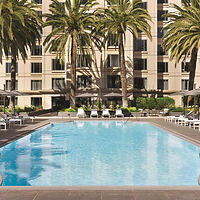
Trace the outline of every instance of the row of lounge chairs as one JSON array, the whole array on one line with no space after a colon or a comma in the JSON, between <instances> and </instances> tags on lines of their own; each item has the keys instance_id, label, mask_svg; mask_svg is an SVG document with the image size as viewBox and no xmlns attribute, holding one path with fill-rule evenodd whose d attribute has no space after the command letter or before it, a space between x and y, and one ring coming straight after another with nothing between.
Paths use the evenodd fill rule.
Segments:
<instances>
[{"instance_id":1,"label":"row of lounge chairs","mask_svg":"<svg viewBox=\"0 0 200 200\"><path fill-rule=\"evenodd\" d=\"M85 111L81 108L78 109L77 117L82 118L80 117L85 118L86 116L86 115ZM90 118L98 118L99 116L97 109L92 109L91 111ZM102 116L104 119L105 117L110 118L111 116L109 112L109 109L103 109L101 117ZM124 114L123 114L121 109L116 109L115 115L113 115L117 118L118 117L124 117Z\"/></svg>"},{"instance_id":2,"label":"row of lounge chairs","mask_svg":"<svg viewBox=\"0 0 200 200\"><path fill-rule=\"evenodd\" d=\"M25 123L26 120L32 120L33 123L34 117L27 116L29 115L26 113L21 113L20 115L16 113L15 115L12 114L8 112L7 112L4 114L0 113L0 128L2 128L3 127L5 131L10 125L11 124L19 124L20 126Z\"/></svg>"},{"instance_id":3,"label":"row of lounge chairs","mask_svg":"<svg viewBox=\"0 0 200 200\"><path fill-rule=\"evenodd\" d=\"M166 121L180 125L185 126L187 126L191 128L198 129L200 130L200 120L198 118L198 114L194 115L193 116L193 111L190 111L189 113L178 116L167 116L165 119Z\"/></svg>"}]
</instances>

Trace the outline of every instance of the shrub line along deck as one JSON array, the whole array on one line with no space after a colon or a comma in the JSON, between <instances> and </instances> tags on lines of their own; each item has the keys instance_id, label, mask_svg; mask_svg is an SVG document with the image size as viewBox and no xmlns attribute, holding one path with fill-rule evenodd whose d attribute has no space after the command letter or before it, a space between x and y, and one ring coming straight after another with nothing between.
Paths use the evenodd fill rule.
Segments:
<instances>
[{"instance_id":1,"label":"shrub line along deck","mask_svg":"<svg viewBox=\"0 0 200 200\"><path fill-rule=\"evenodd\" d=\"M200 186L97 186L93 186L71 187L67 186L55 187L40 187L28 186L26 187L21 186L17 187L0 187L0 200L44 200L200 200ZM1 147L28 134L29 134L35 130L52 122L68 122L74 120L80 120L76 118L68 118L62 119L56 118L39 118L39 116L35 122L21 127L17 126L14 127L5 131L0 130L0 147ZM142 117L143 118L127 118L124 120L143 122L149 122L161 128L169 131L173 134L190 142L196 145L200 146L200 131L191 129L177 125L167 122L162 118L157 118L153 117L147 118ZM83 119L86 120L92 120L90 119ZM115 120L115 119L108 119L111 120ZM121 120L123 119L116 119Z\"/></svg>"}]
</instances>

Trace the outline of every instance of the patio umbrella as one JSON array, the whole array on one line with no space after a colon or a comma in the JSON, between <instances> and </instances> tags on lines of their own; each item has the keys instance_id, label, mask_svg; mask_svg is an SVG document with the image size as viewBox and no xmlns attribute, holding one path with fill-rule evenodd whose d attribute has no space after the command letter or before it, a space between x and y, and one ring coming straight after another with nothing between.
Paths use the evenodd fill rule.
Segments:
<instances>
[{"instance_id":1,"label":"patio umbrella","mask_svg":"<svg viewBox=\"0 0 200 200\"><path fill-rule=\"evenodd\" d=\"M122 95L118 93L110 92L112 93L109 93L103 96L106 97L122 97Z\"/></svg>"},{"instance_id":2,"label":"patio umbrella","mask_svg":"<svg viewBox=\"0 0 200 200\"><path fill-rule=\"evenodd\" d=\"M200 104L199 106L200 102L199 101L200 89L196 89L192 90L191 90L187 92L186 91L186 96L198 96L198 121L199 119L199 110Z\"/></svg>"}]
</instances>

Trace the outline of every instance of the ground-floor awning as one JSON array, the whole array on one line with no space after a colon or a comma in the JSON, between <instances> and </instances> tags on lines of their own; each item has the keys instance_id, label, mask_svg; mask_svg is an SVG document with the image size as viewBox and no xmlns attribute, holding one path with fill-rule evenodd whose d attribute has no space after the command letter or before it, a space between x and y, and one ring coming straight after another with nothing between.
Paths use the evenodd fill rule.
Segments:
<instances>
[{"instance_id":1,"label":"ground-floor awning","mask_svg":"<svg viewBox=\"0 0 200 200\"><path fill-rule=\"evenodd\" d=\"M97 94L89 93L82 93L84 94L76 95L76 98L84 98L97 97L98 95Z\"/></svg>"},{"instance_id":2,"label":"ground-floor awning","mask_svg":"<svg viewBox=\"0 0 200 200\"><path fill-rule=\"evenodd\" d=\"M112 92L110 93L109 93L103 96L106 97L122 97L122 94Z\"/></svg>"}]
</instances>

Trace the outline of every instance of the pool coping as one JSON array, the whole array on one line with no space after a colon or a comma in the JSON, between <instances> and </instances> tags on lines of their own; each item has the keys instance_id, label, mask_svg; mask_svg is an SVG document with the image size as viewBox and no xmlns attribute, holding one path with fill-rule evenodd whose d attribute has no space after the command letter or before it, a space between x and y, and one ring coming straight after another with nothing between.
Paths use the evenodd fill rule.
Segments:
<instances>
[{"instance_id":1,"label":"pool coping","mask_svg":"<svg viewBox=\"0 0 200 200\"><path fill-rule=\"evenodd\" d=\"M37 191L46 191L44 190L53 191L51 190L59 191L63 190L69 191L67 190L78 191L89 191L87 190L96 191L106 191L110 190L115 191L121 190L128 191L130 190L147 191L147 190L152 191L200 191L200 186L178 186L174 185L176 186L0 186L0 191ZM149 120L147 120L151 118L147 118L141 117L143 118L117 118L119 119L111 118L112 119L103 118L93 119L89 118L79 119L75 118L59 119L58 118L50 119L45 123L38 126L33 130L28 131L24 134L20 136L16 136L15 138L11 138L12 140L5 142L5 144L0 146L0 148L16 140L28 135L29 134L35 131L52 123L57 123L57 122L61 123L75 121L100 121L104 120L115 121L122 121L150 123L155 126L166 131L175 136L191 143L195 145L200 146L200 141L194 139L186 136L172 129L169 129ZM137 119L142 119L141 121Z\"/></svg>"},{"instance_id":2,"label":"pool coping","mask_svg":"<svg viewBox=\"0 0 200 200\"><path fill-rule=\"evenodd\" d=\"M48 190L53 190L57 191L62 190L78 190L83 191L88 190L92 191L103 190L115 190L113 191L122 190L143 190L160 191L164 191L162 190L169 191L167 190L174 191L178 191L176 190L183 191L188 191L195 190L199 191L200 190L200 186L178 186L174 185L176 186L2 186L1 185L0 190L8 190L12 191L12 190L16 191L27 190L32 191L39 190L37 191Z\"/></svg>"}]
</instances>

